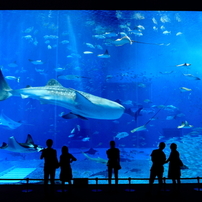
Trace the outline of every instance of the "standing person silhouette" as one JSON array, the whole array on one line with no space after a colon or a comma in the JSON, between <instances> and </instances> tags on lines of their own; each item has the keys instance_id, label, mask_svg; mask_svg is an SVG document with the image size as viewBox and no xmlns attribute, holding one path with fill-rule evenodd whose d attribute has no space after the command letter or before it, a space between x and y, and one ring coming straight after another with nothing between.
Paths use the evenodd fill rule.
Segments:
<instances>
[{"instance_id":1,"label":"standing person silhouette","mask_svg":"<svg viewBox=\"0 0 202 202\"><path fill-rule=\"evenodd\" d=\"M59 165L57 157L57 152L56 150L52 148L53 142L53 140L52 139L48 139L46 142L47 148L43 149L41 154L40 159L44 159L44 186L45 192L47 192L47 188L49 176L50 176L51 187L51 191L54 191L54 184L56 167L57 169Z\"/></svg>"},{"instance_id":2,"label":"standing person silhouette","mask_svg":"<svg viewBox=\"0 0 202 202\"><path fill-rule=\"evenodd\" d=\"M108 179L109 185L111 185L112 171L113 170L114 170L115 182L115 184L118 184L118 170L121 169L120 162L120 150L117 148L115 148L115 141L110 141L110 150L109 148L106 152L108 159L108 164L107 162L108 170Z\"/></svg>"},{"instance_id":3,"label":"standing person silhouette","mask_svg":"<svg viewBox=\"0 0 202 202\"><path fill-rule=\"evenodd\" d=\"M72 169L70 163L72 163L72 162L77 160L73 155L68 152L68 148L67 146L63 146L62 149L62 154L61 154L59 163L61 170L60 175L60 179L62 182L62 191L64 191L64 188L65 182L68 182L70 186L71 185L72 173Z\"/></svg>"},{"instance_id":4,"label":"standing person silhouette","mask_svg":"<svg viewBox=\"0 0 202 202\"><path fill-rule=\"evenodd\" d=\"M163 165L166 163L166 156L163 150L165 147L166 146L164 142L160 142L159 145L159 149L157 149L153 150L151 154L152 166L150 170L150 180L149 178L150 192L156 176L158 177L159 187L159 192L162 188L162 181L164 169Z\"/></svg>"},{"instance_id":5,"label":"standing person silhouette","mask_svg":"<svg viewBox=\"0 0 202 202\"><path fill-rule=\"evenodd\" d=\"M181 182L180 181L181 172L181 168L183 165L182 161L180 160L180 156L178 151L177 150L177 145L174 143L173 142L170 146L171 151L170 154L169 158L167 159L166 163L169 162L168 174L168 178L172 179L173 185L173 191L177 191L179 191ZM177 180L177 185L177 190L176 189L176 182Z\"/></svg>"}]
</instances>

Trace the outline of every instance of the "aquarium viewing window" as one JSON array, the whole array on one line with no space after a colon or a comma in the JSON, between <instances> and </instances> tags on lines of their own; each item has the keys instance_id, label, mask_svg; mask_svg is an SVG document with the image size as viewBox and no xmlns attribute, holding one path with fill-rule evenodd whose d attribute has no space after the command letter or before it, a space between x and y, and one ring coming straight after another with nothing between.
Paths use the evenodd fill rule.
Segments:
<instances>
[{"instance_id":1,"label":"aquarium viewing window","mask_svg":"<svg viewBox=\"0 0 202 202\"><path fill-rule=\"evenodd\" d=\"M170 144L176 142L182 161L189 169L182 170L181 178L189 178L202 177L201 137L202 127L201 117L202 113L202 64L201 41L202 25L202 12L184 11L97 10L0 10L0 17L0 64L1 68L0 77L0 139L2 143L0 153L0 179L8 178L12 179L23 178L43 179L43 160L40 160L40 151L45 145L46 140L50 138L54 141L53 148L57 149L58 159L65 144L78 161L72 163L73 178L107 178L107 160L106 151L109 147L109 142L114 139L120 151L122 168L119 172L119 178L149 178L151 163L150 154L162 141L166 143L165 153L168 159L170 151ZM164 174L167 178L168 167L166 163ZM21 183L19 179L9 183ZM55 178L59 178L59 168ZM147 180L140 183L148 183Z\"/></svg>"}]
</instances>

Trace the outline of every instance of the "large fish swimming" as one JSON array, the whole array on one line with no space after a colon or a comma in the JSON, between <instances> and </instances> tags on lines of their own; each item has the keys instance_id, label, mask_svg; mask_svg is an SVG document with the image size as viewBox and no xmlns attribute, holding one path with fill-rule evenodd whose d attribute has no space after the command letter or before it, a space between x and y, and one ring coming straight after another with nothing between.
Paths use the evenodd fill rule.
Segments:
<instances>
[{"instance_id":1,"label":"large fish swimming","mask_svg":"<svg viewBox=\"0 0 202 202\"><path fill-rule=\"evenodd\" d=\"M38 145L34 144L34 142L30 134L29 135L28 133L27 138L25 143L20 143L15 140L14 136L10 137L8 141L8 143L3 142L2 147L1 145L0 149L2 149L14 152L23 153L27 153L38 152L42 150L44 148Z\"/></svg>"},{"instance_id":2,"label":"large fish swimming","mask_svg":"<svg viewBox=\"0 0 202 202\"><path fill-rule=\"evenodd\" d=\"M15 129L21 126L22 124L21 122L17 122L11 119L4 114L3 111L2 111L0 115L0 127L11 130Z\"/></svg>"},{"instance_id":3,"label":"large fish swimming","mask_svg":"<svg viewBox=\"0 0 202 202\"><path fill-rule=\"evenodd\" d=\"M77 90L63 87L57 80L53 79L49 80L46 86L40 87L30 87L19 89L14 90L10 88L5 79L0 69L0 101L8 98L12 96L20 96L23 98L31 98L39 100L43 104L51 104L60 106L68 109L72 112L66 115L63 115L63 118L77 118L77 117L86 119L86 117L89 118L102 119L111 120L120 118L124 114L125 109L122 105L116 102Z\"/></svg>"}]
</instances>

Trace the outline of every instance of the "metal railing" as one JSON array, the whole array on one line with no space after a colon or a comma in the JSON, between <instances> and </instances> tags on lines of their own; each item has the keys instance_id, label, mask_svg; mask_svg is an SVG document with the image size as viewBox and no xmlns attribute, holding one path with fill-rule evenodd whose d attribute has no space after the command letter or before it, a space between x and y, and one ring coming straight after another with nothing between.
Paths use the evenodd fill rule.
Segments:
<instances>
[{"instance_id":1,"label":"metal railing","mask_svg":"<svg viewBox=\"0 0 202 202\"><path fill-rule=\"evenodd\" d=\"M108 178L99 178L95 177L97 178L72 178L73 183L74 181L73 186L77 185L81 185L82 187L84 184L86 188L89 187L85 185L95 185L95 191L100 191L99 186L100 185L108 185L108 183L104 184L100 184L99 181L103 181L104 180L108 182ZM43 179L33 179L29 178L19 179L9 179L4 178L0 179L0 182L1 183L1 181L18 181L18 183L14 183L12 184L8 183L0 184L1 185L19 185L20 182L20 185L25 185L25 189L21 191L23 192L32 192L32 189L30 189L30 186L34 184L30 183L33 181L37 182L41 181L42 182L45 180ZM143 181L147 181L147 184L149 184L149 178L133 178L130 177L126 178L119 178L119 185L128 185L128 190L130 191L128 192L135 191L132 186L139 183L132 183L133 180L135 180L135 182L140 181L139 185L143 184L140 182ZM197 181L191 184L196 184L197 187L193 189L197 191L202 191L201 185L201 181L202 177L196 177L194 178L179 178L182 180L195 180ZM167 180L171 180L171 179L164 177L163 180L163 190L166 191L166 188ZM120 181L123 181L121 180L125 180L129 182L126 184L121 184ZM88 182L93 180L94 181L96 182L93 184L89 184ZM112 177L112 182L115 181L114 177L113 179ZM55 179L55 181L60 181L59 179ZM76 185L75 182L76 180L78 180ZM157 179L158 178L154 179L157 180ZM25 181L25 183L22 182ZM42 183L41 183L42 185L44 184ZM81 184L78 183L80 182Z\"/></svg>"},{"instance_id":2,"label":"metal railing","mask_svg":"<svg viewBox=\"0 0 202 202\"><path fill-rule=\"evenodd\" d=\"M13 179L9 178L10 179L6 178L0 178L0 184L2 180L3 181L17 181L19 182L24 181L28 184L32 181L44 181L44 179L39 179L25 178L21 179L17 178L11 178ZM148 181L149 183L149 178L133 178L130 177L126 178L119 178L118 180L120 185L121 183L119 182L123 180L128 181L129 186L131 184L139 184L137 183L132 183L132 181L140 181L139 185L140 183L141 185L141 181ZM79 179L82 181L82 179L85 180L83 179L90 181L95 181L95 183L92 183L98 185L99 183L99 181L104 181L102 180L108 181L108 178L101 178L95 177L97 178L73 178L72 181ZM196 180L197 185L198 184L202 183L200 181L202 178L202 177L197 177L193 178L180 178L180 180ZM167 180L172 180L169 178L163 177L163 182L165 185ZM60 179L55 179L55 181L60 181ZM116 179L112 178L112 182ZM155 182L157 179L158 178L155 178ZM18 182L13 182L16 183ZM106 184L108 184L107 182Z\"/></svg>"}]
</instances>

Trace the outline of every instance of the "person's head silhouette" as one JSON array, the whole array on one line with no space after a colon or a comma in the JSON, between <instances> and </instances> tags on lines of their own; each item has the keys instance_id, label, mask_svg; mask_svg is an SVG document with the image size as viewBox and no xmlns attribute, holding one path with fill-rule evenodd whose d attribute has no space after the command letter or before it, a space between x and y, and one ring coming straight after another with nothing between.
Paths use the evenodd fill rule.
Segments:
<instances>
[{"instance_id":1,"label":"person's head silhouette","mask_svg":"<svg viewBox=\"0 0 202 202\"><path fill-rule=\"evenodd\" d=\"M160 142L159 145L159 149L162 150L164 149L166 145L165 144L164 142Z\"/></svg>"},{"instance_id":2,"label":"person's head silhouette","mask_svg":"<svg viewBox=\"0 0 202 202\"><path fill-rule=\"evenodd\" d=\"M62 154L64 154L68 153L68 147L67 146L63 146L62 149Z\"/></svg>"},{"instance_id":3,"label":"person's head silhouette","mask_svg":"<svg viewBox=\"0 0 202 202\"><path fill-rule=\"evenodd\" d=\"M176 150L177 149L177 145L174 143L173 142L170 146L171 151L172 150Z\"/></svg>"},{"instance_id":4,"label":"person's head silhouette","mask_svg":"<svg viewBox=\"0 0 202 202\"><path fill-rule=\"evenodd\" d=\"M115 148L115 141L110 141L110 146L111 148Z\"/></svg>"},{"instance_id":5,"label":"person's head silhouette","mask_svg":"<svg viewBox=\"0 0 202 202\"><path fill-rule=\"evenodd\" d=\"M52 139L48 139L46 142L47 147L50 148L51 148L53 144L53 140Z\"/></svg>"}]
</instances>

